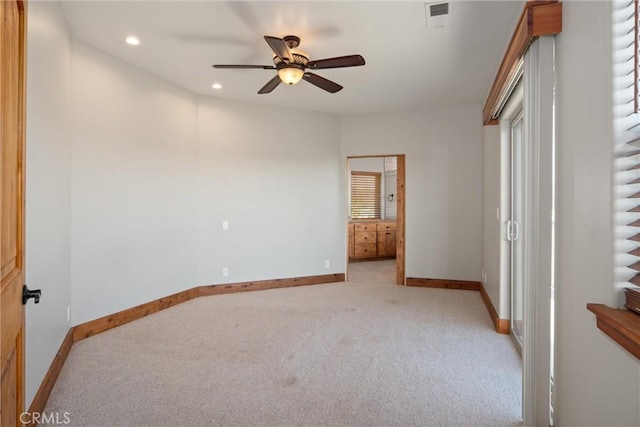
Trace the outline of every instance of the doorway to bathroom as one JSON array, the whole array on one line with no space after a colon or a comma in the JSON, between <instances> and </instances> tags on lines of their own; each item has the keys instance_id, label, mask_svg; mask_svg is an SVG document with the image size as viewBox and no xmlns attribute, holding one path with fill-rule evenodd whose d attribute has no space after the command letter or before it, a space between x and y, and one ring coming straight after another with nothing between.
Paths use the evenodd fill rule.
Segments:
<instances>
[{"instance_id":1,"label":"doorway to bathroom","mask_svg":"<svg viewBox=\"0 0 640 427\"><path fill-rule=\"evenodd\" d=\"M351 156L347 158L346 184L347 188L347 280L369 276L401 285L405 285L405 154L392 155Z\"/></svg>"}]
</instances>

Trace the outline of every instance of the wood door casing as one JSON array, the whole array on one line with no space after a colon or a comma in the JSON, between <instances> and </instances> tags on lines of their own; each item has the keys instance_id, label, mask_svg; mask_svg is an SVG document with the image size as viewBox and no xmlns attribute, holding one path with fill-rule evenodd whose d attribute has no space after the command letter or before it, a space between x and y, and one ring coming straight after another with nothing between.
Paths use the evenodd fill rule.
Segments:
<instances>
[{"instance_id":1,"label":"wood door casing","mask_svg":"<svg viewBox=\"0 0 640 427\"><path fill-rule=\"evenodd\" d=\"M397 227L396 238L396 284L405 285L405 223L405 209L406 205L405 196L405 190L406 159L405 155L397 155L397 198L397 218L396 223Z\"/></svg>"},{"instance_id":2,"label":"wood door casing","mask_svg":"<svg viewBox=\"0 0 640 427\"><path fill-rule=\"evenodd\" d=\"M20 418L24 405L24 309L22 303L22 287L24 283L24 185L25 115L25 49L26 9L23 1L0 1L0 94L0 129L1 147L0 244L0 353L1 374L0 397L0 422L1 426L21 425Z\"/></svg>"}]
</instances>

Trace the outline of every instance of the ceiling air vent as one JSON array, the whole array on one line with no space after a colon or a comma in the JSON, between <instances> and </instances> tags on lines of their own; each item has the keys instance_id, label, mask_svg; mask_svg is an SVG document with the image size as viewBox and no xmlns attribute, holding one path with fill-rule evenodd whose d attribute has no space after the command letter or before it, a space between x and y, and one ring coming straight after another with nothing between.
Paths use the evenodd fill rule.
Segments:
<instances>
[{"instance_id":1,"label":"ceiling air vent","mask_svg":"<svg viewBox=\"0 0 640 427\"><path fill-rule=\"evenodd\" d=\"M427 28L429 29L444 28L447 24L450 11L450 2L445 2L443 3L425 3L426 12Z\"/></svg>"}]
</instances>

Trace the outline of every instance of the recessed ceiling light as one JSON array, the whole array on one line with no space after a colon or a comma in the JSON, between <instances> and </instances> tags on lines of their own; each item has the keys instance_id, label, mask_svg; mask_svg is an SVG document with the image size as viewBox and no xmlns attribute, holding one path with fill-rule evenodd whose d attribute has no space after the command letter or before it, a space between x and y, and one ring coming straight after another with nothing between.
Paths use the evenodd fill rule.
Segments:
<instances>
[{"instance_id":1,"label":"recessed ceiling light","mask_svg":"<svg viewBox=\"0 0 640 427\"><path fill-rule=\"evenodd\" d=\"M212 83L212 88L218 90L222 88L222 85L219 83L214 83L213 85Z\"/></svg>"},{"instance_id":2,"label":"recessed ceiling light","mask_svg":"<svg viewBox=\"0 0 640 427\"><path fill-rule=\"evenodd\" d=\"M133 36L128 36L125 40L127 44L131 45L136 46L140 44L140 40L137 37Z\"/></svg>"}]
</instances>

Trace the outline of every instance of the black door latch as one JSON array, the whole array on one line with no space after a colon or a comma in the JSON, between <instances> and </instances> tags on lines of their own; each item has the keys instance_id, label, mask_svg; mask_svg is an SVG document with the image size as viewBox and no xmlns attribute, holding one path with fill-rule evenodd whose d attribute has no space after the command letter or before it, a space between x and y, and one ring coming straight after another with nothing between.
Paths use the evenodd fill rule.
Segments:
<instances>
[{"instance_id":1,"label":"black door latch","mask_svg":"<svg viewBox=\"0 0 640 427\"><path fill-rule=\"evenodd\" d=\"M24 306L30 298L34 298L34 303L39 303L41 294L41 290L39 289L31 290L25 285L23 285L22 302Z\"/></svg>"}]
</instances>

